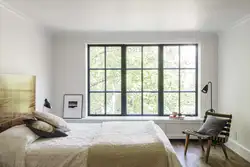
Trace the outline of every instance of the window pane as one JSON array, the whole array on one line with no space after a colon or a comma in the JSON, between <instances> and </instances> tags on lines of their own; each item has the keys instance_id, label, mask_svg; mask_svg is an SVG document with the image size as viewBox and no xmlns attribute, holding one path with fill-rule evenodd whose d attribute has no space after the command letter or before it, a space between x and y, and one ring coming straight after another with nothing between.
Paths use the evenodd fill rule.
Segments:
<instances>
[{"instance_id":1,"label":"window pane","mask_svg":"<svg viewBox=\"0 0 250 167\"><path fill-rule=\"evenodd\" d=\"M164 58L163 56L164 62L164 68L178 68L179 66L179 46L165 46L164 49Z\"/></svg>"},{"instance_id":2,"label":"window pane","mask_svg":"<svg viewBox=\"0 0 250 167\"><path fill-rule=\"evenodd\" d=\"M126 58L127 64L127 68L141 68L141 55L142 55L141 51L141 47L127 47L127 53Z\"/></svg>"},{"instance_id":3,"label":"window pane","mask_svg":"<svg viewBox=\"0 0 250 167\"><path fill-rule=\"evenodd\" d=\"M153 114L158 115L158 94L156 93L143 93L143 114Z\"/></svg>"},{"instance_id":4,"label":"window pane","mask_svg":"<svg viewBox=\"0 0 250 167\"><path fill-rule=\"evenodd\" d=\"M105 113L104 100L104 93L90 93L90 112L91 114L95 114L98 115L103 114Z\"/></svg>"},{"instance_id":5,"label":"window pane","mask_svg":"<svg viewBox=\"0 0 250 167\"><path fill-rule=\"evenodd\" d=\"M178 91L179 87L179 70L164 70L164 90L167 91Z\"/></svg>"},{"instance_id":6,"label":"window pane","mask_svg":"<svg viewBox=\"0 0 250 167\"><path fill-rule=\"evenodd\" d=\"M146 91L157 91L158 89L158 71L156 70L143 70L143 90Z\"/></svg>"},{"instance_id":7,"label":"window pane","mask_svg":"<svg viewBox=\"0 0 250 167\"><path fill-rule=\"evenodd\" d=\"M121 93L107 93L106 96L106 114L110 114L121 115Z\"/></svg>"},{"instance_id":8,"label":"window pane","mask_svg":"<svg viewBox=\"0 0 250 167\"><path fill-rule=\"evenodd\" d=\"M121 70L108 70L106 71L107 79L106 77L107 82L106 85L106 89L109 91L120 91L121 89Z\"/></svg>"},{"instance_id":9,"label":"window pane","mask_svg":"<svg viewBox=\"0 0 250 167\"><path fill-rule=\"evenodd\" d=\"M106 68L121 68L121 47L106 47Z\"/></svg>"},{"instance_id":10,"label":"window pane","mask_svg":"<svg viewBox=\"0 0 250 167\"><path fill-rule=\"evenodd\" d=\"M90 47L90 51L89 49L90 55L90 68L104 68L104 47Z\"/></svg>"},{"instance_id":11,"label":"window pane","mask_svg":"<svg viewBox=\"0 0 250 167\"><path fill-rule=\"evenodd\" d=\"M139 70L127 70L127 91L141 91L141 71Z\"/></svg>"},{"instance_id":12,"label":"window pane","mask_svg":"<svg viewBox=\"0 0 250 167\"><path fill-rule=\"evenodd\" d=\"M141 93L127 93L127 114L130 115L141 114Z\"/></svg>"},{"instance_id":13,"label":"window pane","mask_svg":"<svg viewBox=\"0 0 250 167\"><path fill-rule=\"evenodd\" d=\"M105 87L105 77L104 79L105 74L104 70L91 70L90 73L90 90L95 91L99 90L103 91L105 90L104 85Z\"/></svg>"},{"instance_id":14,"label":"window pane","mask_svg":"<svg viewBox=\"0 0 250 167\"><path fill-rule=\"evenodd\" d=\"M181 98L180 96L181 101L180 105L181 109L181 114L187 114L194 115L195 113L195 93L181 93Z\"/></svg>"},{"instance_id":15,"label":"window pane","mask_svg":"<svg viewBox=\"0 0 250 167\"><path fill-rule=\"evenodd\" d=\"M181 61L180 67L183 68L195 68L196 64L195 66L196 62L195 64L196 60L196 46L181 46L180 51L180 63Z\"/></svg>"},{"instance_id":16,"label":"window pane","mask_svg":"<svg viewBox=\"0 0 250 167\"><path fill-rule=\"evenodd\" d=\"M196 81L196 77L195 70L181 70L181 90L184 91L195 91Z\"/></svg>"},{"instance_id":17,"label":"window pane","mask_svg":"<svg viewBox=\"0 0 250 167\"><path fill-rule=\"evenodd\" d=\"M152 46L148 47L143 47L143 68L158 68L158 47L156 46Z\"/></svg>"},{"instance_id":18,"label":"window pane","mask_svg":"<svg viewBox=\"0 0 250 167\"><path fill-rule=\"evenodd\" d=\"M164 93L164 115L169 115L173 113L171 112L175 112L179 113L179 94L177 93Z\"/></svg>"}]
</instances>

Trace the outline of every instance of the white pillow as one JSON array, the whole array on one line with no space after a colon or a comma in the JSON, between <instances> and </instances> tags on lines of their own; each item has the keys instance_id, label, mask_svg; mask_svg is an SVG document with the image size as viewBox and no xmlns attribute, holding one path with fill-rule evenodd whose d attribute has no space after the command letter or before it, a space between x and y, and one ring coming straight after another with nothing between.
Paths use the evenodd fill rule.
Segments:
<instances>
[{"instance_id":1,"label":"white pillow","mask_svg":"<svg viewBox=\"0 0 250 167\"><path fill-rule=\"evenodd\" d=\"M49 124L54 126L55 127L60 129L64 132L66 132L70 131L70 130L67 123L61 118L57 116L47 112L36 112L38 111L34 112L34 116L38 119L43 121Z\"/></svg>"},{"instance_id":2,"label":"white pillow","mask_svg":"<svg viewBox=\"0 0 250 167\"><path fill-rule=\"evenodd\" d=\"M15 126L11 128L4 131L5 132L0 133L0 163L5 165L3 166L13 166L24 167L25 163L25 153L27 146L35 141L40 136L38 136L34 133L25 125L18 125L20 126Z\"/></svg>"},{"instance_id":3,"label":"white pillow","mask_svg":"<svg viewBox=\"0 0 250 167\"><path fill-rule=\"evenodd\" d=\"M31 131L24 123L23 125L21 125L15 126L9 129L4 131L5 132L0 133L0 143L1 141L5 141L5 142L10 140L14 141L18 140L19 141L25 141L25 143L29 144L33 142L38 138L40 137L38 136Z\"/></svg>"}]
</instances>

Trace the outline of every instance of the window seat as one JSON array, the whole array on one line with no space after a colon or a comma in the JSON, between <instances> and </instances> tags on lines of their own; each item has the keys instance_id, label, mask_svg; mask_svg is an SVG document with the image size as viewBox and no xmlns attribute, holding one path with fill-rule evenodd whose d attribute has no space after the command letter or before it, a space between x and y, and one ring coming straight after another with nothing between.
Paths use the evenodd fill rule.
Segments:
<instances>
[{"instance_id":1,"label":"window seat","mask_svg":"<svg viewBox=\"0 0 250 167\"><path fill-rule=\"evenodd\" d=\"M69 123L99 123L107 121L141 121L152 120L157 124L158 124L168 137L170 139L184 139L185 137L182 133L183 130L187 129L198 130L202 123L203 119L204 118L196 117L185 117L184 120L175 120L171 119L168 117L163 117L155 116L157 117L133 116L111 117L106 116L104 117L98 116L92 117L88 117L80 119L64 119Z\"/></svg>"},{"instance_id":2,"label":"window seat","mask_svg":"<svg viewBox=\"0 0 250 167\"><path fill-rule=\"evenodd\" d=\"M198 122L202 122L203 120L203 118L197 117L185 117L184 120L172 119L166 116L167 117L161 116L109 116L90 116L80 119L65 119L66 121L74 123L73 122L79 123L81 122L88 123L100 121L100 122L107 121L145 121L150 120L154 121L158 123L163 122L163 123L165 122L178 123L183 122L187 123Z\"/></svg>"}]
</instances>

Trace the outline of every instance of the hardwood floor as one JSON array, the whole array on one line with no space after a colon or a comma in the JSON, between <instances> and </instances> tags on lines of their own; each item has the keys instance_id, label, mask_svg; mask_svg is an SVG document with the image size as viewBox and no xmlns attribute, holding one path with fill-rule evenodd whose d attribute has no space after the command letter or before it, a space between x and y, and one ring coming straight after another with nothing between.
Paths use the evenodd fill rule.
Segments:
<instances>
[{"instance_id":1,"label":"hardwood floor","mask_svg":"<svg viewBox=\"0 0 250 167\"><path fill-rule=\"evenodd\" d=\"M226 159L224 155L223 151L220 146L216 146L216 148L212 147L211 146L210 155L208 161L208 163L205 163L205 152L203 152L200 145L198 141L194 140L190 140L186 157L184 155L184 149L185 141L183 140L171 140L173 147L176 152L179 159L183 167L250 167L250 163L245 160L242 158L237 154L227 148L227 151L229 159ZM204 143L205 151L206 149L206 143Z\"/></svg>"}]
</instances>

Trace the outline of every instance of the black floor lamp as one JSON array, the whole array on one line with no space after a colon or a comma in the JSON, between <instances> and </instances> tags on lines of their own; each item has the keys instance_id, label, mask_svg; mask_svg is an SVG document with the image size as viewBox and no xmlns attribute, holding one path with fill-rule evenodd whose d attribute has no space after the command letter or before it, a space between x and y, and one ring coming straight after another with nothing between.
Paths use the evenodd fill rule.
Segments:
<instances>
[{"instance_id":1,"label":"black floor lamp","mask_svg":"<svg viewBox=\"0 0 250 167\"><path fill-rule=\"evenodd\" d=\"M211 98L210 103L211 101L211 107L208 111L216 113L215 112L215 111L212 107L212 83L210 80L204 87L201 91L206 94L208 93L209 83L211 86L211 90L210 88L211 92Z\"/></svg>"}]
</instances>

